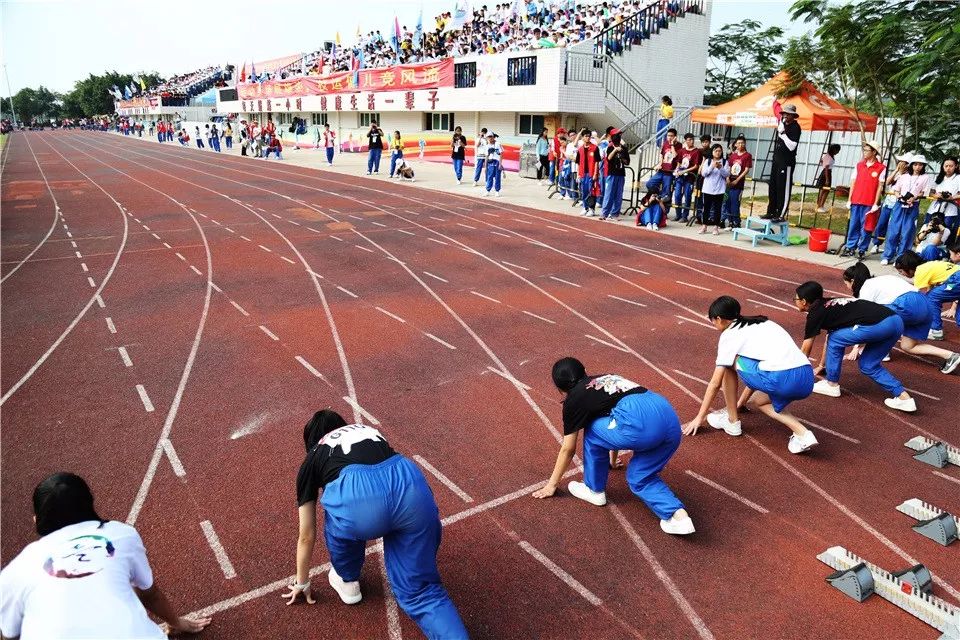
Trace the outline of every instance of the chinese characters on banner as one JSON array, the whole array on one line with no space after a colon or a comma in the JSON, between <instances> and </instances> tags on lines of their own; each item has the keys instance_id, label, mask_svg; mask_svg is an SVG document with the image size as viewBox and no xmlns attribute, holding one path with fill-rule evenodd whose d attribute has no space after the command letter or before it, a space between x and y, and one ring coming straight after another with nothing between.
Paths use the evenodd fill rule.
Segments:
<instances>
[{"instance_id":1,"label":"chinese characters on banner","mask_svg":"<svg viewBox=\"0 0 960 640\"><path fill-rule=\"evenodd\" d=\"M321 96L325 94L352 93L361 90L366 92L387 91L403 91L453 86L453 73L454 63L452 59L448 58L439 61L377 69L367 69L359 71L359 87L354 85L354 72L342 72L323 77L304 77L243 84L238 85L239 97L244 100L270 98L281 98L301 96Z\"/></svg>"}]
</instances>

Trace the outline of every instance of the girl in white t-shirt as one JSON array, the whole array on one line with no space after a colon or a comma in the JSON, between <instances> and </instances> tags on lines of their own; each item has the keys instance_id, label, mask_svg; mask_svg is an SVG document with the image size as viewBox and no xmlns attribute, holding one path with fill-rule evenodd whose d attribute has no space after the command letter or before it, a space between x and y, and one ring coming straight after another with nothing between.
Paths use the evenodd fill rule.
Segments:
<instances>
[{"instance_id":1,"label":"girl in white t-shirt","mask_svg":"<svg viewBox=\"0 0 960 640\"><path fill-rule=\"evenodd\" d=\"M711 304L708 314L711 323L721 332L715 371L707 387L699 412L695 418L684 425L683 430L686 435L694 435L705 420L716 429L723 429L728 435L739 436L743 432L738 411L746 404L789 428L793 432L788 442L788 451L796 454L806 451L818 444L815 435L793 416L783 411L790 402L806 398L813 392L814 380L813 368L787 332L779 325L762 316L742 316L739 301L729 296L721 296ZM718 412L708 413L713 400L722 388L727 408ZM744 392L738 397L738 374L745 384Z\"/></svg>"},{"instance_id":2,"label":"girl in white t-shirt","mask_svg":"<svg viewBox=\"0 0 960 640\"><path fill-rule=\"evenodd\" d=\"M933 214L938 213L943 214L945 226L950 229L952 237L956 238L960 227L960 173L958 173L958 157L950 156L943 161L940 173L932 185L931 196L934 200L927 212L925 223L930 221Z\"/></svg>"},{"instance_id":3,"label":"girl in white t-shirt","mask_svg":"<svg viewBox=\"0 0 960 640\"><path fill-rule=\"evenodd\" d=\"M0 572L0 633L3 637L24 640L107 638L166 639L166 632L148 617L147 609L166 622L173 632L197 633L209 625L210 619L178 616L164 594L155 583L142 540L134 528L119 522L103 520L95 511L93 497L85 481L77 475L61 472L49 476L34 489L33 498L36 529L41 538L30 544Z\"/></svg>"}]
</instances>

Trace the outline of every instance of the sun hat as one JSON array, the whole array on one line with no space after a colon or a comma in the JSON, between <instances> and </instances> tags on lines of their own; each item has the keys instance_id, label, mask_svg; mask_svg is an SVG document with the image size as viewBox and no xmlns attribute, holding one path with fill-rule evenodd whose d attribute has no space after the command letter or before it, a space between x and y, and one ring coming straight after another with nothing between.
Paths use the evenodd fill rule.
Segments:
<instances>
[{"instance_id":1,"label":"sun hat","mask_svg":"<svg viewBox=\"0 0 960 640\"><path fill-rule=\"evenodd\" d=\"M881 152L880 144L874 139L868 138L863 141L863 144L872 148L880 155Z\"/></svg>"},{"instance_id":2,"label":"sun hat","mask_svg":"<svg viewBox=\"0 0 960 640\"><path fill-rule=\"evenodd\" d=\"M910 155L910 164L917 163L927 164L927 160L923 154L918 153Z\"/></svg>"},{"instance_id":3,"label":"sun hat","mask_svg":"<svg viewBox=\"0 0 960 640\"><path fill-rule=\"evenodd\" d=\"M782 106L781 113L795 116L799 115L796 107L793 103Z\"/></svg>"}]
</instances>

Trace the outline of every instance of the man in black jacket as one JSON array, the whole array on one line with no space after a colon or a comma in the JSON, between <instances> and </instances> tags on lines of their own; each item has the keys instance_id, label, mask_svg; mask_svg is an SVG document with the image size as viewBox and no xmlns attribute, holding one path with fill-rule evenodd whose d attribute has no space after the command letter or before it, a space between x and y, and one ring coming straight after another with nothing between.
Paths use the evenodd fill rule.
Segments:
<instances>
[{"instance_id":1,"label":"man in black jacket","mask_svg":"<svg viewBox=\"0 0 960 640\"><path fill-rule=\"evenodd\" d=\"M761 217L776 222L785 221L789 208L796 156L801 133L801 129L798 123L798 113L795 105L789 104L781 109L774 145L773 162L769 184L769 201L766 215Z\"/></svg>"}]
</instances>

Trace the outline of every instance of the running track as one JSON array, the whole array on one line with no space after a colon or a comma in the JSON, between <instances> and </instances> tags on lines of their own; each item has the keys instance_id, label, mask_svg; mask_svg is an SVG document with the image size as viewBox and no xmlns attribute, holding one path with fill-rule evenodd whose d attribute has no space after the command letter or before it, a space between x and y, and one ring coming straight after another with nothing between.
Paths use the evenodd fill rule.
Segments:
<instances>
[{"instance_id":1,"label":"running track","mask_svg":"<svg viewBox=\"0 0 960 640\"><path fill-rule=\"evenodd\" d=\"M420 637L417 629L385 594L379 547L373 544L361 579L365 602L348 609L326 588L324 545L314 554L318 605L286 608L279 597L293 572L296 525L294 477L302 459L301 428L313 411L330 405L351 419L378 424L396 448L426 466L446 526L440 557L443 579L474 638L645 638L840 637L901 634L935 637L932 629L877 597L860 606L828 587L816 554L837 543L892 571L923 561L939 579L934 592L956 604L960 588L957 548L942 548L912 532L895 505L912 496L960 512L960 474L954 466L940 472L912 460L903 442L922 433L957 443L956 403L960 380L902 353L889 365L917 395L920 412L905 416L882 407L882 392L848 365L840 401L815 396L793 408L813 424L821 445L808 456L786 453L786 431L750 415L738 440L707 428L686 440L664 475L694 517L699 533L686 539L668 537L614 471L607 508L593 508L566 495L541 502L527 496L552 469L561 424L549 368L558 356L577 355L591 371L617 371L668 396L685 421L693 416L714 359L716 334L702 317L713 298L727 292L799 335L803 318L790 305L794 284L815 276L835 292L843 288L837 270L522 208L401 185L84 132L14 134L5 151L2 185L3 564L33 538L29 497L35 483L49 472L67 468L88 478L103 516L135 522L146 543L158 579L181 610L215 612L207 639L263 635L343 638ZM957 347L958 335L948 324L948 341Z\"/></svg>"}]
</instances>

